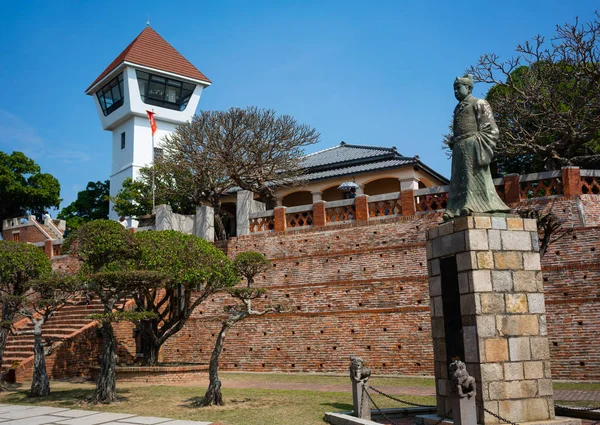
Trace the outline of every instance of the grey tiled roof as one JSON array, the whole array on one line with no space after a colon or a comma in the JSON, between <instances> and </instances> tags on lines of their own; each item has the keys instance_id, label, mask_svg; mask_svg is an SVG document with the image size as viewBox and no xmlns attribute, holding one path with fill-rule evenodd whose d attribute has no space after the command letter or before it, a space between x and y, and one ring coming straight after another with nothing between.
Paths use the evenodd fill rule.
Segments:
<instances>
[{"instance_id":1,"label":"grey tiled roof","mask_svg":"<svg viewBox=\"0 0 600 425\"><path fill-rule=\"evenodd\" d=\"M397 152L391 148L368 146L349 145L341 143L340 145L310 154L305 156L304 160L302 165L307 168L322 167L327 165L345 162L384 156L399 156Z\"/></svg>"},{"instance_id":2,"label":"grey tiled roof","mask_svg":"<svg viewBox=\"0 0 600 425\"><path fill-rule=\"evenodd\" d=\"M403 159L394 159L367 163L341 168L332 168L328 170L313 172L314 173L309 172L302 177L308 180L316 180L338 176L361 173L368 171L379 170L401 166L417 162L412 158L405 158Z\"/></svg>"}]
</instances>

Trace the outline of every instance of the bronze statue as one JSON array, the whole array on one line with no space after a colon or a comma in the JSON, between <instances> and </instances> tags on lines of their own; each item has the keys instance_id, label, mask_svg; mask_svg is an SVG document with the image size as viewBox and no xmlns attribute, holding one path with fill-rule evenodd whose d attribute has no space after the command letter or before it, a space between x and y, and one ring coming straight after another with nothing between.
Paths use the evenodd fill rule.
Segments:
<instances>
[{"instance_id":1,"label":"bronze statue","mask_svg":"<svg viewBox=\"0 0 600 425\"><path fill-rule=\"evenodd\" d=\"M448 146L452 149L452 164L449 197L444 217L445 221L461 216L467 216L473 213L507 213L511 210L499 197L494 186L489 168L499 134L489 103L485 100L476 98L471 95L473 87L472 76L468 75L462 78L457 77L454 83L454 94L459 103L454 110L453 127L453 136Z\"/></svg>"}]
</instances>

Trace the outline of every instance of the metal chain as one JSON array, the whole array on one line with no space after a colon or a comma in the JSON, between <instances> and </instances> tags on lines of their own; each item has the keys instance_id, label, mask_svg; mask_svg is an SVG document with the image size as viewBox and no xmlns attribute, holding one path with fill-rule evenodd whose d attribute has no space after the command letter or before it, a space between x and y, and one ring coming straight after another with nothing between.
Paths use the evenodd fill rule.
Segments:
<instances>
[{"instance_id":1,"label":"metal chain","mask_svg":"<svg viewBox=\"0 0 600 425\"><path fill-rule=\"evenodd\" d=\"M394 421L393 421L380 409L367 390L365 390L364 385L363 383L363 393L366 393L370 401L378 412L383 416L386 421L387 421L392 425L394 425Z\"/></svg>"},{"instance_id":2,"label":"metal chain","mask_svg":"<svg viewBox=\"0 0 600 425\"><path fill-rule=\"evenodd\" d=\"M371 386L370 389L371 389L377 393L395 401L405 404L414 406L419 407L434 407L436 406L429 405L425 405L411 402L400 399L387 394Z\"/></svg>"},{"instance_id":3,"label":"metal chain","mask_svg":"<svg viewBox=\"0 0 600 425\"><path fill-rule=\"evenodd\" d=\"M569 410L583 412L591 411L596 410L600 410L600 406L589 408L583 408L560 405L555 403L555 407L559 409L565 410Z\"/></svg>"},{"instance_id":4,"label":"metal chain","mask_svg":"<svg viewBox=\"0 0 600 425\"><path fill-rule=\"evenodd\" d=\"M483 408L484 411L498 419L509 424L514 425L518 425L517 423L510 421L492 412L484 407L483 404L480 403L476 401L476 405L482 408Z\"/></svg>"}]
</instances>

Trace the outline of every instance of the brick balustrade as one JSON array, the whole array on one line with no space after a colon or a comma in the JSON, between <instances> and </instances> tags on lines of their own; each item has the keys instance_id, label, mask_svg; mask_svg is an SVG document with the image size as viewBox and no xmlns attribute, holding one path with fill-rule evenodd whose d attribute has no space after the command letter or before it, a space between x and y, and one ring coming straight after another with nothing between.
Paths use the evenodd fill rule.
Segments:
<instances>
[{"instance_id":1,"label":"brick balustrade","mask_svg":"<svg viewBox=\"0 0 600 425\"><path fill-rule=\"evenodd\" d=\"M250 233L261 233L270 231L283 232L294 230L304 227L321 227L329 224L338 225L342 222L354 221L360 224L382 216L413 216L417 214L430 213L444 209L448 194L449 185L429 188L415 190L411 189L389 194L373 196L359 195L354 200L355 213L341 219L337 218L328 223L327 216L327 208L342 201L327 202L319 201L311 205L304 206L306 210L312 210L312 221L290 226L286 219L286 207L278 207L273 210L274 228L270 230L260 229L256 226L250 229ZM593 170L581 170L577 167L565 167L559 170L523 175L509 174L500 179L495 180L497 186L507 205L514 208L524 201L558 195L570 198L584 194L581 189L586 185L591 187L600 186L600 177L596 176L600 172ZM386 205L375 209L371 204L375 202ZM595 179L591 185L584 180ZM395 202L400 208L392 207ZM303 207L294 207L290 209L298 209ZM377 209L376 215L372 212Z\"/></svg>"}]
</instances>

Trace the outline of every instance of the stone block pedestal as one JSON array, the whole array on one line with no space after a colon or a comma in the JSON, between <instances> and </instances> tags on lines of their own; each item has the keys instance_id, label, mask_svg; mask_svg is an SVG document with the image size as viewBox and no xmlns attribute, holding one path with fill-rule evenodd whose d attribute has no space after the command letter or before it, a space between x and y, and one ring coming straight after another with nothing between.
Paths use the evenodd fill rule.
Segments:
<instances>
[{"instance_id":1,"label":"stone block pedestal","mask_svg":"<svg viewBox=\"0 0 600 425\"><path fill-rule=\"evenodd\" d=\"M483 215L458 218L427 231L427 252L438 415L443 415L453 407L453 384L448 375L448 365L457 358L465 362L467 370L477 380L477 422L485 425L501 423L498 419L486 412L484 408L513 422L558 423L555 419L543 290L536 221L515 216L496 216Z\"/></svg>"}]
</instances>

